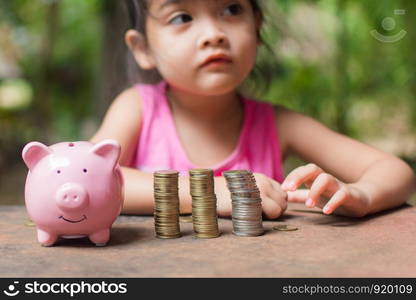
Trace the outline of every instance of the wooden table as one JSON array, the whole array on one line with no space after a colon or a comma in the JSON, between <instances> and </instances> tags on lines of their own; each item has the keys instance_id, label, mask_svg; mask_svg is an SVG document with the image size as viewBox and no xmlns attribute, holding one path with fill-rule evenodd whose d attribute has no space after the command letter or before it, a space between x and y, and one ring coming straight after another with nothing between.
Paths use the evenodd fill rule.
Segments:
<instances>
[{"instance_id":1,"label":"wooden table","mask_svg":"<svg viewBox=\"0 0 416 300\"><path fill-rule=\"evenodd\" d=\"M316 209L309 209L300 204L290 204L284 216L276 221L264 221L265 235L257 237L238 237L232 234L232 223L230 219L219 219L220 237L212 239L199 239L194 237L192 223L181 223L182 238L166 240L159 239L154 236L154 225L152 216L120 216L112 227L110 243L105 247L96 247L86 239L70 240L63 240L53 247L42 247L37 243L35 228L27 224L28 217L24 206L0 206L0 277L416 277L416 207L406 205L399 208L361 219L354 219L336 216L326 216ZM272 230L272 226L283 223L299 227L297 231L282 232Z\"/></svg>"}]
</instances>

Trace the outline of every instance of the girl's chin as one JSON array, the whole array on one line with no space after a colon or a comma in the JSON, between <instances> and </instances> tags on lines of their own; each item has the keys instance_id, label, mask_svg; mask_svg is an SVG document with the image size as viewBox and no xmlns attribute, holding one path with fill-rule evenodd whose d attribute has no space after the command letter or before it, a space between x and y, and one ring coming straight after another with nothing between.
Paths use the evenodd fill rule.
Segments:
<instances>
[{"instance_id":1,"label":"girl's chin","mask_svg":"<svg viewBox=\"0 0 416 300\"><path fill-rule=\"evenodd\" d=\"M212 85L210 86L206 86L196 91L196 93L201 95L202 96L216 96L228 94L233 92L237 89L236 88L235 86L230 87L228 86L218 86Z\"/></svg>"},{"instance_id":2,"label":"girl's chin","mask_svg":"<svg viewBox=\"0 0 416 300\"><path fill-rule=\"evenodd\" d=\"M183 91L201 95L202 96L215 96L222 95L234 92L241 83L234 80L207 80L205 81L193 82L193 83L181 85L183 87L182 89L179 85L175 85L177 88Z\"/></svg>"}]
</instances>

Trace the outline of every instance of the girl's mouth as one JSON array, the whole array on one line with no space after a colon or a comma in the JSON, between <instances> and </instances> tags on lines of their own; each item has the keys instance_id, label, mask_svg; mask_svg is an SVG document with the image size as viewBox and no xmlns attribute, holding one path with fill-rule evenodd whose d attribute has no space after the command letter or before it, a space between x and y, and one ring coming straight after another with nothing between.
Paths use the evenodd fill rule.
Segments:
<instances>
[{"instance_id":1,"label":"girl's mouth","mask_svg":"<svg viewBox=\"0 0 416 300\"><path fill-rule=\"evenodd\" d=\"M208 62L204 65L205 67L208 66L217 66L230 63L231 61L224 59L216 59L212 60Z\"/></svg>"},{"instance_id":2,"label":"girl's mouth","mask_svg":"<svg viewBox=\"0 0 416 300\"><path fill-rule=\"evenodd\" d=\"M232 63L232 59L229 57L225 55L219 54L221 55L213 55L209 57L203 62L202 67L216 67Z\"/></svg>"}]
</instances>

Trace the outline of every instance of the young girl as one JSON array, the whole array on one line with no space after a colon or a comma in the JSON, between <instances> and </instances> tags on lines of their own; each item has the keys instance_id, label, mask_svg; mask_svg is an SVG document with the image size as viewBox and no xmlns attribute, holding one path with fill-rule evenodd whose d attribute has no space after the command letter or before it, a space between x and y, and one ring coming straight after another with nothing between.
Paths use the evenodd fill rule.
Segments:
<instances>
[{"instance_id":1,"label":"young girl","mask_svg":"<svg viewBox=\"0 0 416 300\"><path fill-rule=\"evenodd\" d=\"M179 183L181 213L191 213L191 201L187 171L192 168L212 168L215 173L215 187L219 215L226 216L231 214L231 198L221 172L232 169L248 169L254 172L261 193L264 216L271 219L281 216L287 207L287 202L303 202L309 207L321 207L326 215L334 213L358 217L397 206L405 202L415 190L415 178L411 169L399 159L332 131L313 119L285 108L246 98L238 93L237 89L255 66L257 48L261 43L259 36L262 20L262 13L256 0L129 0L129 10L135 26L126 32L125 40L139 67L144 70L157 71L161 78L157 84L138 84L122 92L111 105L100 128L91 141L96 142L106 138L116 139L122 146L120 162L125 180L125 192L124 213L153 214L153 170L174 169L182 172ZM311 163L293 170L284 180L282 168L283 161L290 152ZM308 189L298 189L304 184Z\"/></svg>"}]
</instances>

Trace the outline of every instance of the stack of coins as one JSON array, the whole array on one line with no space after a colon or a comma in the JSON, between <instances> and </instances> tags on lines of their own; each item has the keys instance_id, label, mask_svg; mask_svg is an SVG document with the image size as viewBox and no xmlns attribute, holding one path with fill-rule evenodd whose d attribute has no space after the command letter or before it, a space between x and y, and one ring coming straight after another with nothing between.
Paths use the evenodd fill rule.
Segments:
<instances>
[{"instance_id":1,"label":"stack of coins","mask_svg":"<svg viewBox=\"0 0 416 300\"><path fill-rule=\"evenodd\" d=\"M179 222L179 207L178 184L178 178L179 172L171 170L154 171L154 197L155 201L154 206L154 214L156 237L166 239L173 238L177 238L181 236Z\"/></svg>"},{"instance_id":2,"label":"stack of coins","mask_svg":"<svg viewBox=\"0 0 416 300\"><path fill-rule=\"evenodd\" d=\"M229 171L223 172L227 182L227 187L231 193L232 207L232 212L233 234L240 236L258 236L263 234L264 230L262 224L262 208L260 194L253 175L249 170L235 170L233 171Z\"/></svg>"},{"instance_id":3,"label":"stack of coins","mask_svg":"<svg viewBox=\"0 0 416 300\"><path fill-rule=\"evenodd\" d=\"M220 235L218 227L217 208L217 201L214 189L214 183L213 170L207 169L193 169L189 171L190 177L190 191L192 198L192 214L193 226L195 234L198 238L214 238Z\"/></svg>"}]
</instances>

